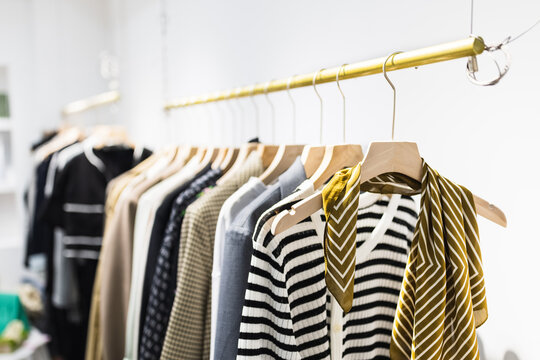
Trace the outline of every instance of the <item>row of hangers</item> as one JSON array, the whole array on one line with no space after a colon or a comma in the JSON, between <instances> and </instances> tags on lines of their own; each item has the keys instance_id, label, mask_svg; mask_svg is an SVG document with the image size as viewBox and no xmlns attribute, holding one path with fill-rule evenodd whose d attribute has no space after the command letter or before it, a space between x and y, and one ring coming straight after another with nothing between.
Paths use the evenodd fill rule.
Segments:
<instances>
[{"instance_id":1,"label":"row of hangers","mask_svg":"<svg viewBox=\"0 0 540 360\"><path fill-rule=\"evenodd\" d=\"M256 150L260 154L265 170L259 180L268 185L292 165L295 159L300 155L307 176L313 183L315 189L319 189L339 170L362 163L361 182L363 183L379 175L391 172L403 174L421 183L422 169L422 160L416 143L394 141L395 116L396 112L396 89L386 72L386 65L399 51L388 56L382 65L382 73L393 91L392 142L372 142L365 157L360 144L345 144L321 146L287 145L271 145L252 143L245 144L239 148L231 147L202 147L186 146L168 151L169 157L172 153L174 164L182 165L190 161L196 162L201 170L210 164L214 168L220 167L224 173L218 184L226 180L235 169L239 168L250 153ZM60 131L62 142L67 143L85 138L94 148L120 144L135 148L122 127L105 125L96 127L87 132L79 128L67 126ZM280 213L273 222L272 231L276 233L282 232L322 208L322 199L320 191L293 206L290 210ZM478 214L504 227L507 223L505 215L499 208L475 195L474 199ZM345 142L346 99L339 82L342 71L347 64L343 64L336 74L336 83L342 98L343 110L343 142ZM323 101L316 87L317 78L323 69L313 75L312 85L320 103L320 134L322 143ZM293 119L295 119L295 103L289 91L291 76L286 89L293 106ZM274 106L265 90L266 98L272 111L272 116L275 116ZM42 154L46 153L56 145L41 150ZM272 140L275 140L275 125L272 130Z\"/></svg>"},{"instance_id":2,"label":"row of hangers","mask_svg":"<svg viewBox=\"0 0 540 360\"><path fill-rule=\"evenodd\" d=\"M135 148L135 144L129 137L124 127L115 125L97 125L90 128L84 128L70 124L66 122L59 127L56 134L52 139L35 150L35 154L36 158L43 160L52 153L68 145L78 142L85 141L85 144L94 148L101 148L119 145L131 148Z\"/></svg>"},{"instance_id":3,"label":"row of hangers","mask_svg":"<svg viewBox=\"0 0 540 360\"><path fill-rule=\"evenodd\" d=\"M405 175L421 183L422 171L422 160L416 143L394 141L395 116L396 112L396 89L386 72L386 63L400 52L395 52L388 56L383 65L383 74L393 91L393 105L392 142L372 142L365 157L360 144L347 144L320 146L288 145L271 145L248 143L239 148L196 148L190 147L190 151L194 152L194 156L200 163L201 168L211 163L213 168L220 167L225 173L218 183L223 182L234 169L238 168L252 151L258 151L261 156L265 170L259 179L264 183L269 184L275 181L281 173L290 167L296 158L300 156L305 169L306 175L313 183L315 189L319 189L339 170L362 163L361 183L383 174L393 172ZM277 215L273 223L272 232L276 234L284 231L322 208L322 199L321 192L320 191L292 206L290 210L284 211ZM501 226L506 227L507 223L505 215L500 209L482 198L474 195L475 206L479 215ZM345 143L345 96L339 84L339 78L343 65L336 75L336 82L342 98L343 106L343 140ZM320 121L322 127L322 99L315 86L317 77L324 68L313 76L313 86L321 106ZM272 110L273 105L266 95Z\"/></svg>"}]
</instances>

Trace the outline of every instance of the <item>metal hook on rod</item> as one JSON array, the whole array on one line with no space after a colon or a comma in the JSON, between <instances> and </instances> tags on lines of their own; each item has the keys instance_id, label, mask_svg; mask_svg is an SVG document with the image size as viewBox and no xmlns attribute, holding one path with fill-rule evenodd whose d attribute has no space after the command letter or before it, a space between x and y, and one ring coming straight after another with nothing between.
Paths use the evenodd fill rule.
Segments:
<instances>
[{"instance_id":1,"label":"metal hook on rod","mask_svg":"<svg viewBox=\"0 0 540 360\"><path fill-rule=\"evenodd\" d=\"M220 144L220 134L221 132L220 127L222 127L222 121L220 121L219 116L223 116L219 112L216 102L211 102L206 104L206 106L202 106L201 109L205 109L205 111L208 115L208 127L210 131L209 145L215 145Z\"/></svg>"},{"instance_id":2,"label":"metal hook on rod","mask_svg":"<svg viewBox=\"0 0 540 360\"><path fill-rule=\"evenodd\" d=\"M287 86L286 90L292 106L293 122L292 120L293 128L293 142L296 142L296 105L294 100L290 92L290 86L291 82L296 75L292 75L288 80L287 82Z\"/></svg>"},{"instance_id":3,"label":"metal hook on rod","mask_svg":"<svg viewBox=\"0 0 540 360\"><path fill-rule=\"evenodd\" d=\"M216 123L214 126L216 129L216 139L212 142L217 145L215 146L224 144L224 134L227 127L225 123L226 121L226 115L223 110L223 105L218 102L214 102L212 107L210 111L215 114L215 118L217 119Z\"/></svg>"},{"instance_id":4,"label":"metal hook on rod","mask_svg":"<svg viewBox=\"0 0 540 360\"><path fill-rule=\"evenodd\" d=\"M387 75L386 70L386 65L389 59L397 54L401 53L403 51L398 51L389 55L384 62L382 67L382 71L385 78L391 87L393 91L393 110L392 131L392 140L394 140L395 123L396 105L396 89L394 85Z\"/></svg>"},{"instance_id":5,"label":"metal hook on rod","mask_svg":"<svg viewBox=\"0 0 540 360\"><path fill-rule=\"evenodd\" d=\"M339 78L341 72L343 68L349 64L343 64L338 70L336 74L336 83L339 91L342 97L342 101L343 107L342 111L343 113L343 117L342 132L343 130L342 139L343 143L347 142L346 141L346 99L344 94L340 85Z\"/></svg>"},{"instance_id":6,"label":"metal hook on rod","mask_svg":"<svg viewBox=\"0 0 540 360\"><path fill-rule=\"evenodd\" d=\"M313 87L316 94L319 99L320 105L320 142L322 145L323 131L323 101L316 87L316 80L318 76L322 71L326 70L327 69L323 68L314 74L312 82Z\"/></svg>"},{"instance_id":7,"label":"metal hook on rod","mask_svg":"<svg viewBox=\"0 0 540 360\"><path fill-rule=\"evenodd\" d=\"M196 107L192 107L190 108L186 108L186 113L185 111L184 115L186 119L185 126L187 126L189 128L195 123L195 119L193 113L196 109ZM200 134L197 138L197 142L203 142L203 139L201 135Z\"/></svg>"},{"instance_id":8,"label":"metal hook on rod","mask_svg":"<svg viewBox=\"0 0 540 360\"><path fill-rule=\"evenodd\" d=\"M231 101L233 97L233 90L231 89L228 93L226 97L224 102L230 116L231 124L231 139L234 144L234 140L235 142L234 135L235 124L237 121L237 117L233 108L231 104Z\"/></svg>"},{"instance_id":9,"label":"metal hook on rod","mask_svg":"<svg viewBox=\"0 0 540 360\"><path fill-rule=\"evenodd\" d=\"M259 111L258 106L254 98L255 85L253 85L251 90L250 93L250 97L249 95L252 104L254 108L255 113L256 129L256 137L259 137Z\"/></svg>"},{"instance_id":10,"label":"metal hook on rod","mask_svg":"<svg viewBox=\"0 0 540 360\"><path fill-rule=\"evenodd\" d=\"M241 88L237 88L235 94L236 104L237 106L240 111L240 124L241 124L240 128L238 132L240 137L240 142L244 141L244 136L242 129L244 129L244 126L246 122L245 111L244 107L242 106L241 101L239 95L241 91Z\"/></svg>"},{"instance_id":11,"label":"metal hook on rod","mask_svg":"<svg viewBox=\"0 0 540 360\"><path fill-rule=\"evenodd\" d=\"M276 124L275 113L275 109L274 105L270 99L268 92L268 88L273 80L269 80L265 85L264 90L264 94L267 101L270 106L271 110L272 126L272 143L275 143L275 132Z\"/></svg>"},{"instance_id":12,"label":"metal hook on rod","mask_svg":"<svg viewBox=\"0 0 540 360\"><path fill-rule=\"evenodd\" d=\"M179 118L178 124L174 124L176 123L171 121L171 124L170 129L173 139L177 138L181 144L182 143L188 139L183 138L182 133L180 130L183 120L188 117L187 112L188 108L187 107L185 108L181 108L182 111L178 113L178 120ZM186 120L186 124L190 124L187 122Z\"/></svg>"}]
</instances>

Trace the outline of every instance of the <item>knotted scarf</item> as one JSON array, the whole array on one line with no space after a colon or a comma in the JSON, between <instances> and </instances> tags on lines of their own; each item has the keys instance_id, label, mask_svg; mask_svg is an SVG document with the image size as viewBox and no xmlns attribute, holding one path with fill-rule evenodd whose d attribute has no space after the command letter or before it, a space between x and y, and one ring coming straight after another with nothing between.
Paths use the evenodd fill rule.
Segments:
<instances>
[{"instance_id":1,"label":"knotted scarf","mask_svg":"<svg viewBox=\"0 0 540 360\"><path fill-rule=\"evenodd\" d=\"M347 216L356 218L356 213L342 207L348 200L352 208L355 198L357 202L359 190L383 193L397 193L407 195L421 194L419 218L415 230L395 317L390 352L391 360L419 359L458 359L462 360L479 359L479 354L475 328L487 321L487 307L474 199L469 190L446 179L423 161L422 184L400 173L389 173L371 179L358 187L360 166L341 171L330 181L323 191L323 201L327 224L324 241L326 270L326 281L330 290L344 310L352 301L353 292L349 291L350 283L342 294L335 295L335 281L331 274L334 263L345 264L351 256L339 259L333 247L344 246L340 254L348 254L346 247L352 242L345 238L347 231L340 235L330 228L331 221L338 220L334 227L347 224ZM333 192L330 187L337 188Z\"/></svg>"},{"instance_id":2,"label":"knotted scarf","mask_svg":"<svg viewBox=\"0 0 540 360\"><path fill-rule=\"evenodd\" d=\"M328 289L336 299L346 313L351 309L354 295L354 284L356 260L356 223L360 190L360 164L355 167L342 170L334 175L330 182L325 186L322 192L324 211L327 219L324 240L325 270L325 278Z\"/></svg>"}]
</instances>

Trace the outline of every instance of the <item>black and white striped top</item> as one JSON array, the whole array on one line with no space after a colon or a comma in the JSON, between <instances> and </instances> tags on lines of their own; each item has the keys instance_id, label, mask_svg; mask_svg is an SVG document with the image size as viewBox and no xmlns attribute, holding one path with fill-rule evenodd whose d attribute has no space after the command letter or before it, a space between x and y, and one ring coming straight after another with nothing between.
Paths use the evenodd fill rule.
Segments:
<instances>
[{"instance_id":1,"label":"black and white striped top","mask_svg":"<svg viewBox=\"0 0 540 360\"><path fill-rule=\"evenodd\" d=\"M389 350L395 312L417 216L414 200L409 196L394 195L390 198L370 193L361 194L357 220L357 250L353 308L345 315L326 288L323 243L325 220L322 210L284 232L274 236L269 231L269 226L258 226L260 230L254 239L254 249L242 317L238 347L238 358L314 359L389 359Z\"/></svg>"},{"instance_id":2,"label":"black and white striped top","mask_svg":"<svg viewBox=\"0 0 540 360\"><path fill-rule=\"evenodd\" d=\"M66 258L73 258L97 261L101 247L104 219L104 208L107 184L112 179L131 168L152 154L149 150L143 148L142 155L133 149L120 146L113 146L97 149L93 149L87 144L76 145L64 150L58 154L57 164L51 170L50 178L48 178L45 191L48 196L41 211L46 222L55 228L60 228L63 235L61 239L62 247L61 255Z\"/></svg>"}]
</instances>

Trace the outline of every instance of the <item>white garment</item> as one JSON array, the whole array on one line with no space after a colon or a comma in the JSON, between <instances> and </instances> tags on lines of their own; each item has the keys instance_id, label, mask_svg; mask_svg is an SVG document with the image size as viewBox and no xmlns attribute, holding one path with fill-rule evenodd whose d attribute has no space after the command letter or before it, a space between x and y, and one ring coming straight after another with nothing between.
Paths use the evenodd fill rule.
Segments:
<instances>
[{"instance_id":1,"label":"white garment","mask_svg":"<svg viewBox=\"0 0 540 360\"><path fill-rule=\"evenodd\" d=\"M142 301L142 295L149 242L156 212L166 196L176 188L181 186L195 176L198 166L198 160L190 161L175 174L155 185L142 194L139 200L135 217L132 266L132 275L126 329L125 353L124 360L136 360L138 357L138 338L140 323L140 316ZM158 174L160 172L152 168L152 173Z\"/></svg>"},{"instance_id":2,"label":"white garment","mask_svg":"<svg viewBox=\"0 0 540 360\"><path fill-rule=\"evenodd\" d=\"M225 201L220 211L217 223L215 238L213 257L212 277L211 322L211 332L210 359L214 359L215 339L217 320L217 311L219 298L222 258L224 247L225 233L236 216L244 207L252 201L260 194L266 190L267 186L257 177L251 177L246 184L241 187Z\"/></svg>"},{"instance_id":3,"label":"white garment","mask_svg":"<svg viewBox=\"0 0 540 360\"><path fill-rule=\"evenodd\" d=\"M11 353L4 354L0 354L0 360L51 360L51 358L47 346L47 344L50 340L49 336L45 335L35 328L32 328L27 339L24 342L17 350Z\"/></svg>"}]
</instances>

